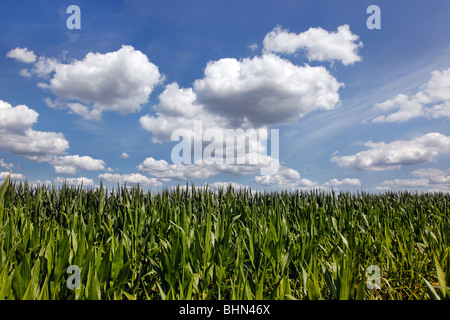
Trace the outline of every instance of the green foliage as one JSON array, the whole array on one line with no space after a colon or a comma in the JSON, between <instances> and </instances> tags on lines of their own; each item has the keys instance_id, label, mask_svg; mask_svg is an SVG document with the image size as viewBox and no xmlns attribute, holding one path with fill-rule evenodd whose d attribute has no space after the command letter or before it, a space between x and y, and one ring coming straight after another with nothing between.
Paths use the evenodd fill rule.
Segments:
<instances>
[{"instance_id":1,"label":"green foliage","mask_svg":"<svg viewBox=\"0 0 450 320\"><path fill-rule=\"evenodd\" d=\"M105 188L89 189L64 185L58 189L46 186L31 187L26 182L20 184L7 180L0 186L0 299L287 299L450 299L449 195L438 194L387 193L383 194L306 192L259 193L248 190L221 189L215 192L206 188L180 187L155 193L145 192L138 187L129 188L125 186L109 191ZM81 289L68 289L66 269L71 265L79 266L81 271ZM372 264L381 269L380 289L368 289L366 270Z\"/></svg>"}]
</instances>

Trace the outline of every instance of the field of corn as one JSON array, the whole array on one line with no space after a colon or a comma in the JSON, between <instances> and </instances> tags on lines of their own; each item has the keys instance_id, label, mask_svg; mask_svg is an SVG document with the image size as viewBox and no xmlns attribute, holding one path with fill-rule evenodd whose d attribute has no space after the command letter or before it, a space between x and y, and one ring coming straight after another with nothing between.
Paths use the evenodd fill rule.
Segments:
<instances>
[{"instance_id":1,"label":"field of corn","mask_svg":"<svg viewBox=\"0 0 450 320\"><path fill-rule=\"evenodd\" d=\"M450 299L450 267L449 228L450 194L432 194L400 193L368 194L364 193L288 192L260 193L229 188L216 191L205 188L176 188L155 193L145 192L139 187L119 187L110 191L103 187L92 189L64 185L60 187L37 186L5 180L0 189L0 299L52 299L61 300L84 299L195 299L203 300L230 299L248 300L253 299L396 299ZM380 288L368 288L366 271L371 264L377 266L381 273ZM66 269L71 265L80 266L80 289L68 289L67 282L70 275Z\"/></svg>"}]
</instances>

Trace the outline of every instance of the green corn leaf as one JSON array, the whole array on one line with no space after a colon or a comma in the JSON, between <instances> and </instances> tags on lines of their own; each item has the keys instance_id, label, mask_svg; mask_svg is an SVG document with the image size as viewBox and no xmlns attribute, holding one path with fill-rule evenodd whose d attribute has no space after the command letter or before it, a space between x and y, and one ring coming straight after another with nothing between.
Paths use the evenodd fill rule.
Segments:
<instances>
[{"instance_id":1,"label":"green corn leaf","mask_svg":"<svg viewBox=\"0 0 450 320\"><path fill-rule=\"evenodd\" d=\"M431 299L436 300L441 300L440 296L439 296L434 288L426 279L422 277L422 278L426 284L431 297Z\"/></svg>"},{"instance_id":2,"label":"green corn leaf","mask_svg":"<svg viewBox=\"0 0 450 320\"><path fill-rule=\"evenodd\" d=\"M132 261L131 260L122 265L116 280L118 285L119 284L124 283L128 280L128 276L130 272L130 266Z\"/></svg>"},{"instance_id":3,"label":"green corn leaf","mask_svg":"<svg viewBox=\"0 0 450 320\"><path fill-rule=\"evenodd\" d=\"M48 276L46 276L45 280L42 287L41 291L39 295L38 300L49 300L48 280Z\"/></svg>"},{"instance_id":4,"label":"green corn leaf","mask_svg":"<svg viewBox=\"0 0 450 320\"><path fill-rule=\"evenodd\" d=\"M4 266L3 269L0 274L0 300L9 299L7 298L11 295L12 287L12 282L14 278L14 274L15 270L14 268L10 274L8 274L9 265L8 261Z\"/></svg>"},{"instance_id":5,"label":"green corn leaf","mask_svg":"<svg viewBox=\"0 0 450 320\"><path fill-rule=\"evenodd\" d=\"M11 173L9 173L0 187L0 223L3 222L4 210L4 206L3 202L5 193L10 179Z\"/></svg>"},{"instance_id":6,"label":"green corn leaf","mask_svg":"<svg viewBox=\"0 0 450 320\"><path fill-rule=\"evenodd\" d=\"M85 294L88 300L99 300L101 299L101 295L100 284L98 280L96 271L93 263L91 263L90 265L89 263L88 273L85 291Z\"/></svg>"},{"instance_id":7,"label":"green corn leaf","mask_svg":"<svg viewBox=\"0 0 450 320\"><path fill-rule=\"evenodd\" d=\"M129 300L136 300L136 297L124 291L122 291L122 295L123 293L127 298Z\"/></svg>"},{"instance_id":8,"label":"green corn leaf","mask_svg":"<svg viewBox=\"0 0 450 320\"><path fill-rule=\"evenodd\" d=\"M447 289L446 276L436 256L434 256L435 263L437 276L439 284L439 289L441 293L442 297L444 297L445 298L447 294Z\"/></svg>"},{"instance_id":9,"label":"green corn leaf","mask_svg":"<svg viewBox=\"0 0 450 320\"><path fill-rule=\"evenodd\" d=\"M366 287L366 272L362 272L362 278L358 286L357 293L355 299L356 300L364 300Z\"/></svg>"},{"instance_id":10,"label":"green corn leaf","mask_svg":"<svg viewBox=\"0 0 450 320\"><path fill-rule=\"evenodd\" d=\"M40 277L39 279L40 273L39 275L40 267L40 259L37 259L31 271L31 280L22 298L24 300L33 300L38 298L39 291L39 285Z\"/></svg>"}]
</instances>

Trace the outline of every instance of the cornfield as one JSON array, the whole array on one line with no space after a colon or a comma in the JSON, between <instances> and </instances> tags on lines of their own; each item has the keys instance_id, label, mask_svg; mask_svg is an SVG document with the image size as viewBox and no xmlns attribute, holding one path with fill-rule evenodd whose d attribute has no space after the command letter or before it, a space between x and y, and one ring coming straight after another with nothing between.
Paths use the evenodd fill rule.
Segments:
<instances>
[{"instance_id":1,"label":"cornfield","mask_svg":"<svg viewBox=\"0 0 450 320\"><path fill-rule=\"evenodd\" d=\"M80 186L31 186L26 182L19 183L7 180L0 187L0 299L37 299L52 300L97 299L216 300L307 299L411 300L450 299L450 265L449 230L450 195L439 193L388 192L381 194L312 191L280 192L253 192L247 189L237 190L230 187L213 191L206 187L178 187L153 193L137 187L118 186L110 191L102 185L98 188L87 189ZM80 271L80 287L68 289L69 266L78 266ZM369 265L380 269L379 284L369 289Z\"/></svg>"}]
</instances>

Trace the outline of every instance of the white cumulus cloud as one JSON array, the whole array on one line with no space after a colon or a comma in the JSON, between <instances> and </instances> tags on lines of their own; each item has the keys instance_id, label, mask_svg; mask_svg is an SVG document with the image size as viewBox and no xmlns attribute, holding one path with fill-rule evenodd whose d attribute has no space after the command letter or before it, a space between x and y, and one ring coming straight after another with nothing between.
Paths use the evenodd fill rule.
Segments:
<instances>
[{"instance_id":1,"label":"white cumulus cloud","mask_svg":"<svg viewBox=\"0 0 450 320\"><path fill-rule=\"evenodd\" d=\"M159 96L159 104L153 107L156 111L156 116L145 115L140 118L140 123L143 128L153 134L153 141L156 142L170 141L172 133L175 129L183 128L188 130L192 130L194 126L194 121L201 121L205 129L222 127L227 125L228 120L224 118L206 111L203 106L197 103L196 99L196 95L192 88L180 88L177 83L171 83L166 86L164 90Z\"/></svg>"},{"instance_id":2,"label":"white cumulus cloud","mask_svg":"<svg viewBox=\"0 0 450 320\"><path fill-rule=\"evenodd\" d=\"M105 173L98 176L100 180L105 180L112 183L128 184L138 184L142 186L154 187L158 187L162 185L162 184L158 179L154 178L150 178L141 174L137 173L127 174L117 174Z\"/></svg>"},{"instance_id":3,"label":"white cumulus cloud","mask_svg":"<svg viewBox=\"0 0 450 320\"><path fill-rule=\"evenodd\" d=\"M349 65L362 60L357 51L364 45L359 41L359 36L352 33L348 25L342 25L338 27L336 32L329 32L321 28L312 28L299 34L292 33L285 29L279 26L266 35L264 42L264 50L268 52L272 52L292 54L301 50L305 50L307 56L310 61L332 61L336 60L340 61L345 65Z\"/></svg>"},{"instance_id":4,"label":"white cumulus cloud","mask_svg":"<svg viewBox=\"0 0 450 320\"><path fill-rule=\"evenodd\" d=\"M167 181L172 180L182 180L205 179L212 175L216 175L220 173L216 165L196 164L170 164L164 160L156 160L150 156L142 162L138 167L139 172L141 172L153 177Z\"/></svg>"},{"instance_id":5,"label":"white cumulus cloud","mask_svg":"<svg viewBox=\"0 0 450 320\"><path fill-rule=\"evenodd\" d=\"M395 179L383 181L378 188L381 189L383 188L388 190L392 189L415 190L421 190L431 192L450 192L450 169L444 170L439 169L435 168L422 168L414 171L410 174L418 178Z\"/></svg>"},{"instance_id":6,"label":"white cumulus cloud","mask_svg":"<svg viewBox=\"0 0 450 320\"><path fill-rule=\"evenodd\" d=\"M3 160L5 159L0 158L0 167L9 170L15 167L16 166L12 163L8 163Z\"/></svg>"},{"instance_id":7,"label":"white cumulus cloud","mask_svg":"<svg viewBox=\"0 0 450 320\"><path fill-rule=\"evenodd\" d=\"M220 189L227 190L230 186L236 191L238 190L249 189L249 187L245 185L239 183L228 181L230 182L216 182L208 184L207 185L210 189L218 191Z\"/></svg>"},{"instance_id":8,"label":"white cumulus cloud","mask_svg":"<svg viewBox=\"0 0 450 320\"><path fill-rule=\"evenodd\" d=\"M10 58L12 58L24 63L33 63L36 61L37 57L32 50L28 50L27 48L20 48L18 47L8 52L6 56Z\"/></svg>"},{"instance_id":9,"label":"white cumulus cloud","mask_svg":"<svg viewBox=\"0 0 450 320\"><path fill-rule=\"evenodd\" d=\"M427 168L425 169L419 169L412 172L412 175L422 178L426 178L427 179L433 184L450 184L450 169L446 170L446 171L434 168Z\"/></svg>"},{"instance_id":10,"label":"white cumulus cloud","mask_svg":"<svg viewBox=\"0 0 450 320\"><path fill-rule=\"evenodd\" d=\"M15 107L8 103L4 101L0 100L0 129L4 132L22 132L26 129L31 127L38 119L38 113L24 105L19 105Z\"/></svg>"},{"instance_id":11,"label":"white cumulus cloud","mask_svg":"<svg viewBox=\"0 0 450 320\"><path fill-rule=\"evenodd\" d=\"M374 109L391 113L375 117L372 122L403 122L420 117L435 118L450 117L450 68L446 70L434 70L431 74L430 80L423 85L422 89L410 96L402 93L393 98L380 103L375 104Z\"/></svg>"},{"instance_id":12,"label":"white cumulus cloud","mask_svg":"<svg viewBox=\"0 0 450 320\"><path fill-rule=\"evenodd\" d=\"M70 155L66 156L54 157L50 162L54 167L56 173L71 174L75 174L78 170L82 170L97 171L105 169L105 161L98 159L94 159L88 156Z\"/></svg>"},{"instance_id":13,"label":"white cumulus cloud","mask_svg":"<svg viewBox=\"0 0 450 320\"><path fill-rule=\"evenodd\" d=\"M10 173L11 172L0 172L0 180L4 180L10 175L10 180L24 180L26 179L24 175L15 173L11 173L11 176Z\"/></svg>"},{"instance_id":14,"label":"white cumulus cloud","mask_svg":"<svg viewBox=\"0 0 450 320\"><path fill-rule=\"evenodd\" d=\"M333 109L339 102L338 90L342 85L323 67L298 66L274 54L264 54L263 56L238 60L231 57L208 63L204 73L204 78L196 80L194 84L194 90L197 96L197 102L203 105L205 110L213 114L218 114L229 119L233 126L244 127L249 124L253 127L285 123L293 123L312 111Z\"/></svg>"},{"instance_id":15,"label":"white cumulus cloud","mask_svg":"<svg viewBox=\"0 0 450 320\"><path fill-rule=\"evenodd\" d=\"M328 181L323 185L325 186L329 186L336 187L345 185L352 186L361 186L361 182L359 179L351 178L347 178L340 180L336 179L332 179Z\"/></svg>"},{"instance_id":16,"label":"white cumulus cloud","mask_svg":"<svg viewBox=\"0 0 450 320\"><path fill-rule=\"evenodd\" d=\"M159 103L153 107L156 114L152 115L148 114L140 118L141 126L146 130L152 132L154 142L160 142L169 140L172 132L178 128L190 128L194 120L201 121L210 128L264 128L272 125L294 123L309 113L318 110L331 110L340 105L339 90L343 86L324 66L298 66L272 52L281 52L272 46L268 51L269 39L275 40L275 33L285 32L278 28L266 36L266 47L262 55L244 59L225 58L207 63L203 77L195 80L192 88L180 88L176 82L168 84L159 96ZM338 32L330 33L322 29L311 29L300 36L306 40L312 58L317 60L340 59L347 63L360 59L354 51L361 45L353 43L359 38L351 33L347 25L338 28ZM330 55L334 52L335 56Z\"/></svg>"},{"instance_id":17,"label":"white cumulus cloud","mask_svg":"<svg viewBox=\"0 0 450 320\"><path fill-rule=\"evenodd\" d=\"M13 154L23 156L31 160L41 162L47 162L54 166L55 172L69 174L75 174L77 169L86 170L102 170L106 167L103 160L94 159L88 156L70 155L64 155L69 147L69 143L62 133L37 131L32 129L33 124L37 123L39 114L34 110L24 105L19 105L15 107L4 101L0 100L0 151L7 151Z\"/></svg>"},{"instance_id":18,"label":"white cumulus cloud","mask_svg":"<svg viewBox=\"0 0 450 320\"><path fill-rule=\"evenodd\" d=\"M21 74L25 76L37 75L46 78L50 77L49 83L42 82L37 85L55 94L56 100L46 99L47 104L52 107L67 108L71 112L82 116L88 119L99 119L104 111L115 111L126 114L140 111L142 105L148 102L149 97L155 86L163 80L157 66L150 62L147 56L140 51L135 49L131 46L123 45L119 50L102 54L89 52L83 60L74 60L66 65L53 58L41 57L32 59L28 58L29 63L33 63L33 67L29 69L22 69ZM20 57L24 58L26 52L29 57L29 50L25 48L10 54L16 58Z\"/></svg>"},{"instance_id":19,"label":"white cumulus cloud","mask_svg":"<svg viewBox=\"0 0 450 320\"><path fill-rule=\"evenodd\" d=\"M193 88L180 88L177 83L168 84L159 97L160 103L154 107L156 115L145 115L140 118L141 126L146 130L152 132L154 141L165 141L169 140L173 131L179 128L191 129L194 120L203 122L205 129L210 128L263 128L270 125L286 123L294 123L307 114L317 110L329 110L338 106L340 101L338 91L342 85L323 67L297 66L288 61L273 54L267 54L260 57L248 58L241 60L227 58L207 63L204 77L195 81Z\"/></svg>"},{"instance_id":20,"label":"white cumulus cloud","mask_svg":"<svg viewBox=\"0 0 450 320\"><path fill-rule=\"evenodd\" d=\"M58 178L53 179L52 181L56 184L60 185L65 183L69 187L74 185L75 186L91 187L95 186L94 182L92 179L84 177L70 178L56 177Z\"/></svg>"},{"instance_id":21,"label":"white cumulus cloud","mask_svg":"<svg viewBox=\"0 0 450 320\"><path fill-rule=\"evenodd\" d=\"M407 141L403 140L399 140L389 143L381 142L375 143L371 141L364 143L369 149L350 156L333 156L330 161L336 162L339 166L350 167L360 170L387 170L398 169L406 165L412 165L432 161L440 153L450 155L450 137L437 133L429 133Z\"/></svg>"},{"instance_id":22,"label":"white cumulus cloud","mask_svg":"<svg viewBox=\"0 0 450 320\"><path fill-rule=\"evenodd\" d=\"M93 180L89 178L83 177L70 178L60 177L56 177L56 178L48 180L36 180L31 182L30 185L34 187L40 186L43 185L50 186L51 188L52 185L57 186L61 186L61 185L65 184L69 187L75 186L76 187L82 186L84 188L95 187L95 184Z\"/></svg>"},{"instance_id":23,"label":"white cumulus cloud","mask_svg":"<svg viewBox=\"0 0 450 320\"><path fill-rule=\"evenodd\" d=\"M25 156L31 159L42 159L50 156L64 153L69 146L69 144L62 133L36 131L32 129L32 125L37 122L38 117L38 113L24 105L19 105L15 107L4 101L0 100L0 150L10 151L13 154Z\"/></svg>"},{"instance_id":24,"label":"white cumulus cloud","mask_svg":"<svg viewBox=\"0 0 450 320\"><path fill-rule=\"evenodd\" d=\"M282 188L288 190L305 189L309 189L316 188L320 186L318 183L305 178L301 178L300 173L294 169L283 166L281 166L279 170L276 174L261 176L254 176L254 182L265 187L272 188Z\"/></svg>"}]
</instances>

